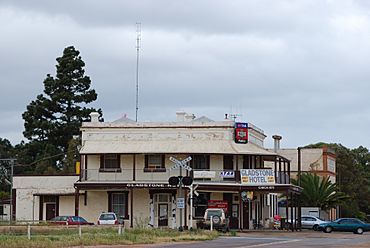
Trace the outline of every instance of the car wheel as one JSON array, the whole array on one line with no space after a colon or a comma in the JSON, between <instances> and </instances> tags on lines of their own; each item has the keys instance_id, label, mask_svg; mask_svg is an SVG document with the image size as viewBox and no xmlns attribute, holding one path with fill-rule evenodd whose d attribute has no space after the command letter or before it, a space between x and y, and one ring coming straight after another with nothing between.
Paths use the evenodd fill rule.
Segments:
<instances>
[{"instance_id":1,"label":"car wheel","mask_svg":"<svg viewBox=\"0 0 370 248\"><path fill-rule=\"evenodd\" d=\"M330 226L328 226L324 228L324 232L327 233L331 233L332 231L332 227Z\"/></svg>"},{"instance_id":2,"label":"car wheel","mask_svg":"<svg viewBox=\"0 0 370 248\"><path fill-rule=\"evenodd\" d=\"M312 229L315 231L318 231L318 225L314 225Z\"/></svg>"},{"instance_id":3,"label":"car wheel","mask_svg":"<svg viewBox=\"0 0 370 248\"><path fill-rule=\"evenodd\" d=\"M359 234L363 234L364 230L360 227L356 229L356 233Z\"/></svg>"}]
</instances>

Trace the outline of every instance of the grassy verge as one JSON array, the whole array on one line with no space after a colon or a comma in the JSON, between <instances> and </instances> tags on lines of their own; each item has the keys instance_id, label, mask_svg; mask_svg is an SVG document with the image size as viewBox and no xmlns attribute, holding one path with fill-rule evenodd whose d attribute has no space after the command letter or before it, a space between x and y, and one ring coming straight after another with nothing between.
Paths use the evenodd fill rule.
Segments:
<instances>
[{"instance_id":1,"label":"grassy verge","mask_svg":"<svg viewBox=\"0 0 370 248\"><path fill-rule=\"evenodd\" d=\"M200 230L179 232L175 230L145 229L126 229L122 235L117 235L117 228L84 228L82 232L82 238L79 237L77 228L53 228L49 229L34 229L30 240L27 239L27 235L16 232L9 234L0 234L0 247L9 248L19 248L28 247L32 248L67 247L86 245L93 245L144 244L148 244L168 242L193 241L201 241L214 239L218 237L218 233Z\"/></svg>"}]
</instances>

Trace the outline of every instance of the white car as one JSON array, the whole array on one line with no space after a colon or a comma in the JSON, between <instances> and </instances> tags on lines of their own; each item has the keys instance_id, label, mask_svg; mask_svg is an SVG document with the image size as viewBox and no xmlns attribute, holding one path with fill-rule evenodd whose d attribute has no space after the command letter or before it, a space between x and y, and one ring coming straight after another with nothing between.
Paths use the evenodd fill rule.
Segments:
<instances>
[{"instance_id":1,"label":"white car","mask_svg":"<svg viewBox=\"0 0 370 248\"><path fill-rule=\"evenodd\" d=\"M98 225L116 225L120 224L117 215L113 212L104 212L100 214L98 221Z\"/></svg>"},{"instance_id":2,"label":"white car","mask_svg":"<svg viewBox=\"0 0 370 248\"><path fill-rule=\"evenodd\" d=\"M301 224L302 228L307 229L312 229L316 231L317 231L320 224L324 223L328 223L328 221L323 220L317 217L309 215L302 215L301 218ZM290 222L288 219L288 223L290 224ZM295 222L294 220L293 223Z\"/></svg>"}]
</instances>

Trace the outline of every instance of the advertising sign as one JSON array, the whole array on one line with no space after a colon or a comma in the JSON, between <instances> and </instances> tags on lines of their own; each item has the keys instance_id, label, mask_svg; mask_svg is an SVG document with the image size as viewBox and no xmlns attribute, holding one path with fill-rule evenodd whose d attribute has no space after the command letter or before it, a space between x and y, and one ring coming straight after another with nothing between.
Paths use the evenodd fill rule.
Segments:
<instances>
[{"instance_id":1,"label":"advertising sign","mask_svg":"<svg viewBox=\"0 0 370 248\"><path fill-rule=\"evenodd\" d=\"M194 171L193 177L196 178L215 178L216 174L216 172L214 171Z\"/></svg>"},{"instance_id":2,"label":"advertising sign","mask_svg":"<svg viewBox=\"0 0 370 248\"><path fill-rule=\"evenodd\" d=\"M275 180L274 171L271 169L240 169L241 179L241 183L245 185L258 185L275 184Z\"/></svg>"},{"instance_id":3,"label":"advertising sign","mask_svg":"<svg viewBox=\"0 0 370 248\"><path fill-rule=\"evenodd\" d=\"M228 211L228 203L227 201L217 200L208 200L208 208L220 208L224 209L225 213Z\"/></svg>"},{"instance_id":4,"label":"advertising sign","mask_svg":"<svg viewBox=\"0 0 370 248\"><path fill-rule=\"evenodd\" d=\"M223 178L235 178L235 171L221 171L220 173L220 177Z\"/></svg>"},{"instance_id":5,"label":"advertising sign","mask_svg":"<svg viewBox=\"0 0 370 248\"><path fill-rule=\"evenodd\" d=\"M248 143L248 123L235 123L235 142L238 143Z\"/></svg>"}]
</instances>

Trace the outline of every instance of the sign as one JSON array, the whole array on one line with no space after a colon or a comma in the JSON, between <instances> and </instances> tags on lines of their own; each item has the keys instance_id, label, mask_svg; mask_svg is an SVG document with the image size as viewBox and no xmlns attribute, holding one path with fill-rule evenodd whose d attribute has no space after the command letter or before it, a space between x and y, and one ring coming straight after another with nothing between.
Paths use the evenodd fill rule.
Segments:
<instances>
[{"instance_id":1,"label":"sign","mask_svg":"<svg viewBox=\"0 0 370 248\"><path fill-rule=\"evenodd\" d=\"M248 143L248 123L235 123L235 142L238 143Z\"/></svg>"},{"instance_id":2,"label":"sign","mask_svg":"<svg viewBox=\"0 0 370 248\"><path fill-rule=\"evenodd\" d=\"M173 186L168 184L162 184L158 183L160 184L152 183L129 183L125 186L128 188L173 188L177 186Z\"/></svg>"},{"instance_id":3,"label":"sign","mask_svg":"<svg viewBox=\"0 0 370 248\"><path fill-rule=\"evenodd\" d=\"M180 209L184 209L185 207L185 202L184 198L177 198L177 208Z\"/></svg>"},{"instance_id":4,"label":"sign","mask_svg":"<svg viewBox=\"0 0 370 248\"><path fill-rule=\"evenodd\" d=\"M240 169L241 179L241 184L248 185L258 185L275 184L275 180L274 171L271 169Z\"/></svg>"},{"instance_id":5,"label":"sign","mask_svg":"<svg viewBox=\"0 0 370 248\"><path fill-rule=\"evenodd\" d=\"M248 202L252 200L253 200L253 195L254 195L253 191L245 191L241 192L241 197L243 202Z\"/></svg>"},{"instance_id":6,"label":"sign","mask_svg":"<svg viewBox=\"0 0 370 248\"><path fill-rule=\"evenodd\" d=\"M228 210L228 203L227 201L217 200L208 200L208 208L220 208L224 209L225 214Z\"/></svg>"},{"instance_id":7,"label":"sign","mask_svg":"<svg viewBox=\"0 0 370 248\"><path fill-rule=\"evenodd\" d=\"M181 161L173 157L171 157L168 159L174 163L174 165L169 169L171 170L176 169L180 167L181 167L189 171L193 170L192 169L191 167L187 165L188 162L192 160L192 159L189 155L189 157Z\"/></svg>"},{"instance_id":8,"label":"sign","mask_svg":"<svg viewBox=\"0 0 370 248\"><path fill-rule=\"evenodd\" d=\"M195 178L215 178L216 176L216 172L214 171L194 171L193 176Z\"/></svg>"},{"instance_id":9,"label":"sign","mask_svg":"<svg viewBox=\"0 0 370 248\"><path fill-rule=\"evenodd\" d=\"M235 171L221 171L220 173L220 177L223 178L235 178Z\"/></svg>"}]
</instances>

